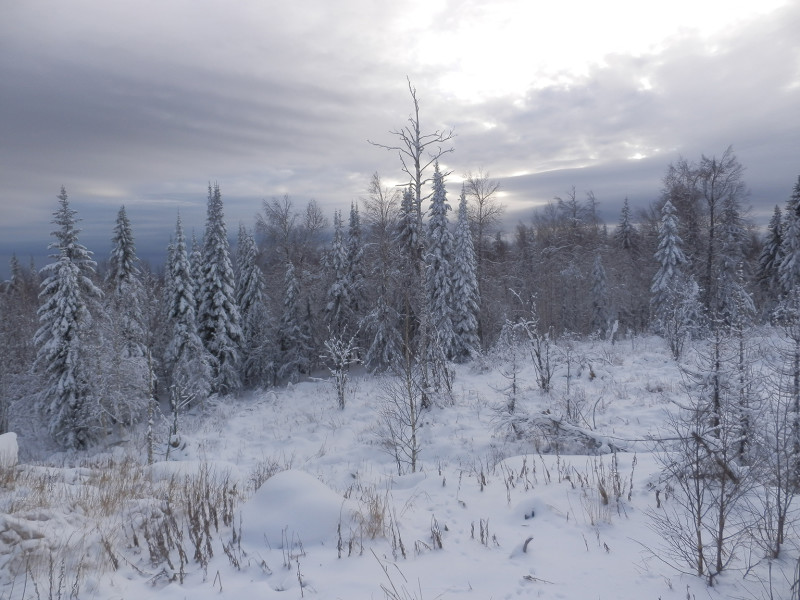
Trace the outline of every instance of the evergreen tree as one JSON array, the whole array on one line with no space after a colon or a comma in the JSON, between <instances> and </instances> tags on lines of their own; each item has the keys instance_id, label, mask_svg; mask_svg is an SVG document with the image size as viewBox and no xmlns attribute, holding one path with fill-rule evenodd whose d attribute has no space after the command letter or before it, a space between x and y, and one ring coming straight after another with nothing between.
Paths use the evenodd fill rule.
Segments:
<instances>
[{"instance_id":1,"label":"evergreen tree","mask_svg":"<svg viewBox=\"0 0 800 600\"><path fill-rule=\"evenodd\" d=\"M33 341L35 333L39 327L36 312L38 305L39 281L22 267L15 254L9 260L10 279L0 287L0 345L3 349L4 358L0 363L0 389L9 389L4 387L3 376L19 376L21 383L28 388L28 382L23 381L28 372L36 354L36 347ZM0 414L0 426L2 426L2 414ZM6 401L10 400L7 394Z\"/></svg>"},{"instance_id":2,"label":"evergreen tree","mask_svg":"<svg viewBox=\"0 0 800 600\"><path fill-rule=\"evenodd\" d=\"M786 438L777 452L786 453L785 460L788 471L787 476L790 490L796 494L800 489L800 287L795 287L782 298L775 312L775 322L783 329L781 355L783 364L779 371L779 392L776 396L776 404L781 405L779 420L786 425L783 434Z\"/></svg>"},{"instance_id":3,"label":"evergreen tree","mask_svg":"<svg viewBox=\"0 0 800 600\"><path fill-rule=\"evenodd\" d=\"M91 342L92 326L90 303L103 294L92 281L96 266L91 253L78 240L76 211L70 208L66 191L63 185L59 197L59 207L54 214L53 223L59 227L52 235L57 239L49 247L57 252L50 257L57 259L42 270L46 277L41 285L39 314L40 326L33 339L39 349L35 365L43 374L45 386L41 395L42 405L49 417L49 432L58 443L67 448L84 448L91 442L99 425L97 402L91 384L92 375L86 350Z\"/></svg>"},{"instance_id":4,"label":"evergreen tree","mask_svg":"<svg viewBox=\"0 0 800 600\"><path fill-rule=\"evenodd\" d=\"M144 317L142 311L143 291L132 229L124 205L119 210L115 226L108 271L106 277L107 297L115 325L118 329L124 344L123 357L144 357L146 353L144 338Z\"/></svg>"},{"instance_id":5,"label":"evergreen tree","mask_svg":"<svg viewBox=\"0 0 800 600\"><path fill-rule=\"evenodd\" d=\"M189 260L191 279L193 286L193 292L195 299L195 314L199 316L200 310L200 305L202 297L201 290L203 283L203 252L204 240L198 240L195 233L193 231L191 249L189 253Z\"/></svg>"},{"instance_id":6,"label":"evergreen tree","mask_svg":"<svg viewBox=\"0 0 800 600\"><path fill-rule=\"evenodd\" d=\"M3 349L3 358L0 362L0 433L9 432L9 412L12 405L17 399L30 394L30 366L36 357L36 347L33 341L34 336L39 326L36 313L37 306L38 283L22 268L15 254L9 261L10 279L0 284L0 346Z\"/></svg>"},{"instance_id":7,"label":"evergreen tree","mask_svg":"<svg viewBox=\"0 0 800 600\"><path fill-rule=\"evenodd\" d=\"M15 252L9 260L9 265L10 277L3 289L7 293L16 293L20 291L24 285L24 275L18 259Z\"/></svg>"},{"instance_id":8,"label":"evergreen tree","mask_svg":"<svg viewBox=\"0 0 800 600\"><path fill-rule=\"evenodd\" d=\"M454 337L454 360L461 362L477 356L480 350L480 341L478 335L478 317L480 302L478 290L476 259L468 215L467 198L463 187L460 199L457 227L454 238L455 245L453 267L453 306L452 317Z\"/></svg>"},{"instance_id":9,"label":"evergreen tree","mask_svg":"<svg viewBox=\"0 0 800 600\"><path fill-rule=\"evenodd\" d=\"M386 294L380 294L377 299L375 307L366 317L371 336L371 342L364 359L365 365L373 370L379 369L391 365L395 359L401 355L402 339L396 324L400 321L400 316L396 309L391 305Z\"/></svg>"},{"instance_id":10,"label":"evergreen tree","mask_svg":"<svg viewBox=\"0 0 800 600\"><path fill-rule=\"evenodd\" d=\"M775 306L779 299L781 290L779 272L781 260L782 230L782 211L777 204L769 224L765 241L758 259L757 278L765 297L766 305L766 311L770 312Z\"/></svg>"},{"instance_id":11,"label":"evergreen tree","mask_svg":"<svg viewBox=\"0 0 800 600\"><path fill-rule=\"evenodd\" d=\"M101 312L96 320L99 340L94 352L95 382L103 412L113 424L132 424L142 418L149 398L148 391L151 386L145 335L145 319L143 309L146 302L130 223L123 205L119 210L114 230L109 266L105 281L106 293Z\"/></svg>"},{"instance_id":12,"label":"evergreen tree","mask_svg":"<svg viewBox=\"0 0 800 600\"><path fill-rule=\"evenodd\" d=\"M628 251L635 249L636 245L636 238L637 232L630 219L630 211L628 198L625 198L620 218L619 224L614 234L614 238L617 246L620 249Z\"/></svg>"},{"instance_id":13,"label":"evergreen tree","mask_svg":"<svg viewBox=\"0 0 800 600\"><path fill-rule=\"evenodd\" d=\"M239 229L238 244L238 275L236 293L236 299L241 315L243 339L242 353L244 382L249 385L266 385L274 379L273 364L270 354L269 333L269 315L266 304L265 283L263 274L257 263L257 247L253 237L242 224Z\"/></svg>"},{"instance_id":14,"label":"evergreen tree","mask_svg":"<svg viewBox=\"0 0 800 600\"><path fill-rule=\"evenodd\" d=\"M278 335L278 343L279 361L277 373L277 378L286 379L292 382L296 382L301 374L309 373L310 364L309 360L310 346L310 339L301 324L299 301L299 285L293 264L289 262L286 266L284 289L283 310Z\"/></svg>"},{"instance_id":15,"label":"evergreen tree","mask_svg":"<svg viewBox=\"0 0 800 600\"><path fill-rule=\"evenodd\" d=\"M339 336L343 335L351 322L351 293L348 269L348 254L343 237L343 228L341 212L337 210L334 214L334 235L330 252L328 256L328 265L332 272L333 280L327 294L326 315L327 326L332 335Z\"/></svg>"},{"instance_id":16,"label":"evergreen tree","mask_svg":"<svg viewBox=\"0 0 800 600\"><path fill-rule=\"evenodd\" d=\"M667 199L662 209L662 217L659 229L659 239L658 248L655 254L655 258L659 266L654 276L651 288L651 305L654 317L658 319L664 314L666 307L672 300L676 282L683 267L687 262L681 247L682 241L678 234L678 221L672 203Z\"/></svg>"},{"instance_id":17,"label":"evergreen tree","mask_svg":"<svg viewBox=\"0 0 800 600\"><path fill-rule=\"evenodd\" d=\"M416 208L411 184L403 192L398 213L396 243L399 249L398 272L398 288L401 301L399 308L401 337L406 350L410 351L422 325L424 311L425 281L422 269L422 225L420 214Z\"/></svg>"},{"instance_id":18,"label":"evergreen tree","mask_svg":"<svg viewBox=\"0 0 800 600\"><path fill-rule=\"evenodd\" d=\"M592 331L597 332L604 338L609 324L609 294L606 273L599 252L595 257L591 275L592 283L591 292L592 314Z\"/></svg>"},{"instance_id":19,"label":"evergreen tree","mask_svg":"<svg viewBox=\"0 0 800 600\"><path fill-rule=\"evenodd\" d=\"M788 201L784 214L784 222L780 253L781 258L778 271L782 295L789 295L800 283L800 176L795 186L793 192Z\"/></svg>"},{"instance_id":20,"label":"evergreen tree","mask_svg":"<svg viewBox=\"0 0 800 600\"><path fill-rule=\"evenodd\" d=\"M365 306L365 285L366 277L364 269L364 253L360 215L357 203L351 202L347 242L347 274L349 293L349 312L351 320L351 327L356 328L361 320Z\"/></svg>"},{"instance_id":21,"label":"evergreen tree","mask_svg":"<svg viewBox=\"0 0 800 600\"><path fill-rule=\"evenodd\" d=\"M427 241L427 250L425 255L426 277L426 286L432 338L445 357L452 358L454 350L454 337L452 315L452 270L451 266L453 241L452 235L449 230L447 212L451 208L447 202L444 179L436 162L434 173Z\"/></svg>"},{"instance_id":22,"label":"evergreen tree","mask_svg":"<svg viewBox=\"0 0 800 600\"><path fill-rule=\"evenodd\" d=\"M409 260L416 261L418 258L421 246L420 232L421 228L421 223L419 219L419 214L414 204L414 198L410 186L404 190L400 206L398 224L398 243L403 253Z\"/></svg>"},{"instance_id":23,"label":"evergreen tree","mask_svg":"<svg viewBox=\"0 0 800 600\"><path fill-rule=\"evenodd\" d=\"M700 301L700 289L693 277L683 270L687 262L680 247L681 239L678 235L678 223L673 205L668 200L662 209L662 218L659 230L659 242L655 257L659 266L651 287L651 306L655 327L666 339L676 360L680 355L685 341L699 326L701 312Z\"/></svg>"},{"instance_id":24,"label":"evergreen tree","mask_svg":"<svg viewBox=\"0 0 800 600\"><path fill-rule=\"evenodd\" d=\"M375 173L370 183L369 195L365 201L365 213L368 226L365 258L370 274L370 283L364 290L373 308L364 316L362 328L365 340L363 346L366 350L363 363L373 371L389 367L402 352L402 337L399 328L402 321L399 309L403 300L402 287L399 282L406 263L401 256L398 261L398 230L397 226L399 211L395 210L401 195L395 190L383 187L379 175Z\"/></svg>"},{"instance_id":25,"label":"evergreen tree","mask_svg":"<svg viewBox=\"0 0 800 600\"><path fill-rule=\"evenodd\" d=\"M755 313L755 309L751 296L745 288L743 269L744 260L743 247L745 239L745 227L740 213L738 198L732 195L725 198L723 202L720 226L720 248L716 272L717 296L712 306L715 313L714 320L729 328L734 327L743 328L750 324Z\"/></svg>"},{"instance_id":26,"label":"evergreen tree","mask_svg":"<svg viewBox=\"0 0 800 600\"><path fill-rule=\"evenodd\" d=\"M213 188L209 184L208 195L208 206L202 265L202 283L200 289L200 309L198 315L198 333L206 348L213 358L213 368L212 391L222 394L236 393L241 387L240 368L242 335L240 315L235 297L235 283L223 212L223 205L219 187L216 183Z\"/></svg>"},{"instance_id":27,"label":"evergreen tree","mask_svg":"<svg viewBox=\"0 0 800 600\"><path fill-rule=\"evenodd\" d=\"M153 327L152 346L152 363L155 369L158 380L168 383L171 378L171 374L167 358L167 350L172 340L173 333L170 315L173 290L172 266L175 259L175 247L174 240L171 235L166 250L166 254L161 286L159 292L159 297L154 314L155 327ZM151 298L151 302L156 301Z\"/></svg>"},{"instance_id":28,"label":"evergreen tree","mask_svg":"<svg viewBox=\"0 0 800 600\"><path fill-rule=\"evenodd\" d=\"M201 401L209 395L212 374L211 363L213 359L207 352L198 334L195 309L196 303L194 292L195 287L188 258L185 237L180 216L178 216L174 240L168 255L169 261L166 269L169 281L167 318L171 329L171 336L166 352L166 360L169 371L170 383L173 388L179 388L181 396L189 396Z\"/></svg>"}]
</instances>

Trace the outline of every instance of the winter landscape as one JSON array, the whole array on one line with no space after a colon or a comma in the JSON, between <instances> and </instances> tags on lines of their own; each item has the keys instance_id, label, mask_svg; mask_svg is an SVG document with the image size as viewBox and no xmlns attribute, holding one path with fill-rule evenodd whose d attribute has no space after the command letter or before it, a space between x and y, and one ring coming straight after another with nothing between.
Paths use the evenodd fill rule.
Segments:
<instances>
[{"instance_id":1,"label":"winter landscape","mask_svg":"<svg viewBox=\"0 0 800 600\"><path fill-rule=\"evenodd\" d=\"M800 180L797 159L800 134L800 4L784 0L538 3L527 0L304 1L299 2L28 0L5 5L0 23L0 475L0 600L283 598L414 600L458 599L800 600Z\"/></svg>"}]
</instances>

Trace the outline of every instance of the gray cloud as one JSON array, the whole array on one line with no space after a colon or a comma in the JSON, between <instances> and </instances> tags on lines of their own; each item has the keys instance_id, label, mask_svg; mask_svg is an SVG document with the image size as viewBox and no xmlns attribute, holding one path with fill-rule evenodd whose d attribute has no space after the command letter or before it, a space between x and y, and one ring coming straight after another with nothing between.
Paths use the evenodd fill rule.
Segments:
<instances>
[{"instance_id":1,"label":"gray cloud","mask_svg":"<svg viewBox=\"0 0 800 600\"><path fill-rule=\"evenodd\" d=\"M785 201L796 178L800 123L795 114L800 98L800 50L795 41L800 9L795 3L708 39L686 32L662 43L658 52L596 56L583 74L568 73L523 93L471 101L447 89L447 68L420 53L440 29L465 26L489 6L460 0L427 7L372 2L277 4L207 2L201 11L190 1L125 3L33 1L12 4L0 25L0 136L0 274L11 251L49 244L50 217L60 185L65 184L83 220L84 242L105 254L117 208L125 202L138 238L155 253L165 246L178 209L191 226L202 228L207 182L220 181L230 223L251 222L263 199L289 192L301 204L313 197L330 210L364 194L370 174L376 170L389 179L401 179L397 158L365 141L392 142L389 130L402 126L410 111L406 74L418 88L426 129L455 127L458 136L447 166L457 174L482 166L502 181L510 208L523 211L571 188L594 191L604 210L614 214L625 196L642 205L657 197L664 168L680 155L720 154L731 143L745 167L757 215L772 211L761 207ZM535 56L507 56L523 74L537 72Z\"/></svg>"}]
</instances>

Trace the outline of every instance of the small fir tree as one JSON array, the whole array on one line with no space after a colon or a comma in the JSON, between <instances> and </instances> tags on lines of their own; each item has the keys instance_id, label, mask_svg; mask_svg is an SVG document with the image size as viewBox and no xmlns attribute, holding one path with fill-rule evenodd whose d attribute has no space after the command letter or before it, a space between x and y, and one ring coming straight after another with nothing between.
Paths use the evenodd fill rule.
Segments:
<instances>
[{"instance_id":1,"label":"small fir tree","mask_svg":"<svg viewBox=\"0 0 800 600\"><path fill-rule=\"evenodd\" d=\"M276 377L296 382L301 374L308 374L310 367L310 339L302 327L299 304L299 284L295 275L295 267L290 261L286 266L284 289L283 310L278 335L278 345L279 361Z\"/></svg>"},{"instance_id":2,"label":"small fir tree","mask_svg":"<svg viewBox=\"0 0 800 600\"><path fill-rule=\"evenodd\" d=\"M203 282L203 252L204 240L198 240L196 235L193 231L192 238L191 249L188 254L190 267L191 279L193 286L193 292L195 299L195 314L199 315L200 311L201 295L201 290Z\"/></svg>"},{"instance_id":3,"label":"small fir tree","mask_svg":"<svg viewBox=\"0 0 800 600\"><path fill-rule=\"evenodd\" d=\"M236 298L241 315L243 336L242 357L244 383L248 385L266 385L274 379L269 330L269 314L267 308L264 276L257 262L257 247L253 236L241 224L238 239L238 272Z\"/></svg>"},{"instance_id":4,"label":"small fir tree","mask_svg":"<svg viewBox=\"0 0 800 600\"><path fill-rule=\"evenodd\" d=\"M603 266L600 254L596 254L591 275L592 283L591 292L592 314L592 331L599 333L601 337L605 337L609 324L609 296L607 279L605 270Z\"/></svg>"},{"instance_id":5,"label":"small fir tree","mask_svg":"<svg viewBox=\"0 0 800 600\"><path fill-rule=\"evenodd\" d=\"M680 356L686 339L698 329L701 315L700 298L700 289L693 277L683 271L687 261L681 249L681 239L678 235L678 223L672 203L667 200L662 210L662 218L659 230L659 242L655 257L659 266L654 276L651 288L651 307L655 328L666 338L675 359Z\"/></svg>"},{"instance_id":6,"label":"small fir tree","mask_svg":"<svg viewBox=\"0 0 800 600\"><path fill-rule=\"evenodd\" d=\"M430 327L431 339L439 348L445 357L452 358L454 351L454 337L452 315L452 274L453 238L449 230L447 212L451 209L447 201L444 180L437 163L434 170L433 187L428 225L427 248L425 256L427 300L430 319Z\"/></svg>"},{"instance_id":7,"label":"small fir tree","mask_svg":"<svg viewBox=\"0 0 800 600\"><path fill-rule=\"evenodd\" d=\"M209 395L211 387L212 370L211 366L213 359L207 352L197 332L194 291L195 287L188 258L185 238L181 220L178 215L174 240L167 269L170 281L167 313L172 333L166 352L171 388L179 390L181 394L202 401Z\"/></svg>"},{"instance_id":8,"label":"small fir tree","mask_svg":"<svg viewBox=\"0 0 800 600\"><path fill-rule=\"evenodd\" d=\"M782 238L782 211L777 204L768 227L765 241L758 259L757 279L765 298L766 304L765 308L767 313L774 309L780 297L781 289L779 271L782 258L781 254Z\"/></svg>"},{"instance_id":9,"label":"small fir tree","mask_svg":"<svg viewBox=\"0 0 800 600\"><path fill-rule=\"evenodd\" d=\"M146 301L131 227L124 206L119 210L114 230L108 271L105 279L106 293L97 322L99 339L94 358L96 376L95 380L104 414L111 424L123 424L130 425L143 418L148 398L150 371L146 358L145 323L144 309Z\"/></svg>"},{"instance_id":10,"label":"small fir tree","mask_svg":"<svg viewBox=\"0 0 800 600\"><path fill-rule=\"evenodd\" d=\"M735 327L744 328L750 325L755 314L755 308L751 297L745 286L743 270L744 260L743 247L745 239L745 227L740 213L738 199L734 196L728 196L723 203L720 227L720 247L717 268L717 296L712 306L715 312L713 321L730 329Z\"/></svg>"},{"instance_id":11,"label":"small fir tree","mask_svg":"<svg viewBox=\"0 0 800 600\"><path fill-rule=\"evenodd\" d=\"M351 320L351 292L348 269L348 253L344 241L342 220L340 211L334 211L334 235L330 252L328 256L328 266L332 273L332 282L328 290L326 309L326 319L328 328L334 336L341 336L346 331Z\"/></svg>"},{"instance_id":12,"label":"small fir tree","mask_svg":"<svg viewBox=\"0 0 800 600\"><path fill-rule=\"evenodd\" d=\"M453 267L453 308L452 315L454 339L454 359L460 363L478 355L480 350L480 341L478 335L478 316L480 303L477 278L476 259L468 215L467 197L463 186L459 204L458 222L454 238L455 245Z\"/></svg>"},{"instance_id":13,"label":"small fir tree","mask_svg":"<svg viewBox=\"0 0 800 600\"><path fill-rule=\"evenodd\" d=\"M46 276L41 285L39 315L40 327L33 338L38 350L35 366L43 374L44 386L41 395L41 404L49 418L48 429L55 441L64 447L80 449L86 447L96 435L99 424L97 402L92 385L91 365L87 351L93 340L91 304L103 294L93 281L96 263L92 259L92 253L78 241L76 210L70 208L66 189L62 186L58 199L59 207L54 213L53 223L59 228L51 234L57 239L49 247L57 252L50 256L56 260L41 271Z\"/></svg>"},{"instance_id":14,"label":"small fir tree","mask_svg":"<svg viewBox=\"0 0 800 600\"><path fill-rule=\"evenodd\" d=\"M213 368L212 391L222 394L236 393L241 387L240 369L242 336L240 315L235 296L235 283L223 212L223 204L219 187L216 183L213 188L209 184L208 195L208 206L202 265L202 283L200 287L200 309L198 315L198 333L206 348L213 358Z\"/></svg>"},{"instance_id":15,"label":"small fir tree","mask_svg":"<svg viewBox=\"0 0 800 600\"><path fill-rule=\"evenodd\" d=\"M658 234L658 247L655 256L658 268L653 278L651 289L651 304L653 315L657 321L663 316L670 302L674 300L674 294L675 284L687 261L681 248L682 241L678 234L678 221L672 203L668 200L662 208L662 217Z\"/></svg>"},{"instance_id":16,"label":"small fir tree","mask_svg":"<svg viewBox=\"0 0 800 600\"><path fill-rule=\"evenodd\" d=\"M144 294L132 230L124 205L119 210L114 229L114 233L106 280L107 297L114 320L124 343L123 356L140 358L146 355L143 308Z\"/></svg>"},{"instance_id":17,"label":"small fir tree","mask_svg":"<svg viewBox=\"0 0 800 600\"><path fill-rule=\"evenodd\" d=\"M631 222L629 202L626 196L621 213L620 220L614 235L616 246L620 249L627 251L631 251L635 249L637 245L636 237L637 233L635 228Z\"/></svg>"},{"instance_id":18,"label":"small fir tree","mask_svg":"<svg viewBox=\"0 0 800 600\"><path fill-rule=\"evenodd\" d=\"M349 312L351 328L357 328L362 319L365 308L365 295L366 277L364 267L364 252L362 236L361 220L357 202L352 202L351 206L347 239L347 276L349 292Z\"/></svg>"},{"instance_id":19,"label":"small fir tree","mask_svg":"<svg viewBox=\"0 0 800 600\"><path fill-rule=\"evenodd\" d=\"M800 176L788 201L784 214L783 235L781 241L780 254L781 258L778 270L781 292L785 296L792 292L800 283Z\"/></svg>"}]
</instances>

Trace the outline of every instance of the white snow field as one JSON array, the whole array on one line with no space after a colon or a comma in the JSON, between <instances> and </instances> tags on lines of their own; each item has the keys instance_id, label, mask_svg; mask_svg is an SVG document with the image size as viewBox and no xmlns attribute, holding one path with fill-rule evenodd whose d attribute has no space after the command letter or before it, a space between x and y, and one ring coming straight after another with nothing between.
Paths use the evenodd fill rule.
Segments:
<instances>
[{"instance_id":1,"label":"white snow field","mask_svg":"<svg viewBox=\"0 0 800 600\"><path fill-rule=\"evenodd\" d=\"M773 562L771 585L764 553L755 544L737 549L731 565L712 586L670 558L662 535L651 528L651 513L671 507L650 437L657 437L675 400L685 397L681 374L661 339L648 337L618 342L573 342L568 366L562 362L550 394L539 392L529 361L521 369L517 413L533 421L563 414L568 397L576 432L588 432L604 454L575 454L580 445L572 435L555 454L553 440L529 430L511 431L502 417L508 369L496 360L457 367L452 393L421 414L419 470L400 474L379 427L384 378L354 372L343 411L328 380L316 380L208 403L181 418L180 443L166 458L167 418L157 427L156 463L147 468L144 428L124 442L86 454L42 454L35 439L19 438L21 463L8 460L13 444L0 437L0 598L207 599L323 598L328 599L504 599L645 600L797 597L789 588L797 558L792 539L783 558Z\"/></svg>"}]
</instances>

